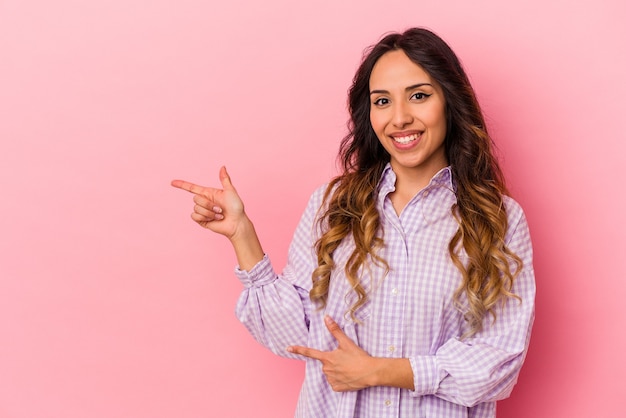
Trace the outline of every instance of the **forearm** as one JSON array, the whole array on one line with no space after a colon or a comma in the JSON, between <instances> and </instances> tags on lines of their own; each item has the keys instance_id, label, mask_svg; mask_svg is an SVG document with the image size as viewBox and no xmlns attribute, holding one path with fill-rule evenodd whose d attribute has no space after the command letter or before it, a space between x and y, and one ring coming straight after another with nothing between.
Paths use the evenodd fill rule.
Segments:
<instances>
[{"instance_id":1,"label":"forearm","mask_svg":"<svg viewBox=\"0 0 626 418\"><path fill-rule=\"evenodd\" d=\"M278 355L294 358L295 356L289 353L284 349L290 344L306 344L308 333L307 320L309 307L304 304L308 301L308 291L296 286L289 280L275 273L269 257L265 257L250 270L235 269L235 274L245 287L238 300L235 312L237 317L257 341Z\"/></svg>"},{"instance_id":2,"label":"forearm","mask_svg":"<svg viewBox=\"0 0 626 418\"><path fill-rule=\"evenodd\" d=\"M386 386L412 390L414 390L414 376L409 359L405 358L373 358L374 371L372 382L372 386Z\"/></svg>"},{"instance_id":3,"label":"forearm","mask_svg":"<svg viewBox=\"0 0 626 418\"><path fill-rule=\"evenodd\" d=\"M240 270L251 270L257 263L263 259L264 253L253 224L246 216L245 219L241 222L236 231L230 239L230 241L233 246L239 266Z\"/></svg>"}]
</instances>

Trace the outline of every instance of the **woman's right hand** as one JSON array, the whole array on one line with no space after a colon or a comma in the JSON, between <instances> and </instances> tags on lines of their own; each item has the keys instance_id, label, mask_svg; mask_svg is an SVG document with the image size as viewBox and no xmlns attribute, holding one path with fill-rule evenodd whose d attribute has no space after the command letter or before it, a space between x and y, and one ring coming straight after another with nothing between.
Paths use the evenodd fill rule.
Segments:
<instances>
[{"instance_id":1,"label":"woman's right hand","mask_svg":"<svg viewBox=\"0 0 626 418\"><path fill-rule=\"evenodd\" d=\"M195 204L191 218L201 226L219 234L223 235L232 240L237 234L242 223L249 222L244 210L244 205L233 185L227 172L225 167L221 167L219 174L222 189L201 186L182 180L172 180L171 186L190 192L194 195L193 200Z\"/></svg>"},{"instance_id":2,"label":"woman's right hand","mask_svg":"<svg viewBox=\"0 0 626 418\"><path fill-rule=\"evenodd\" d=\"M201 186L181 180L172 180L171 185L194 194L194 210L191 216L193 220L203 227L227 237L233 246L240 268L244 270L250 270L265 256L253 225L244 210L244 205L232 183L225 167L221 167L219 174L222 189L211 188Z\"/></svg>"}]
</instances>

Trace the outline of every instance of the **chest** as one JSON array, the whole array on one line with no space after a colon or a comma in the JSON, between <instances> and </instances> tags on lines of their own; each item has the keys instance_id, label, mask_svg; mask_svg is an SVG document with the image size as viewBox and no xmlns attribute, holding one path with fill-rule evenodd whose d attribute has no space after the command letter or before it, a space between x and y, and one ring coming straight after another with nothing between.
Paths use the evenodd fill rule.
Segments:
<instances>
[{"instance_id":1,"label":"chest","mask_svg":"<svg viewBox=\"0 0 626 418\"><path fill-rule=\"evenodd\" d=\"M380 233L385 245L376 252L387 262L387 266L370 262L360 268L357 280L365 291L367 300L355 313L356 321L360 328L371 327L375 328L392 324L397 327L429 324L436 327L453 307L453 294L462 282L461 274L451 261L448 248L449 243L459 226L450 211L451 204L444 207L432 207L428 201L404 211L400 217L382 214ZM326 313L347 323L355 321L346 314L356 301L358 297L346 275L344 267L355 249L354 240L348 236L334 253L336 267L331 277Z\"/></svg>"}]
</instances>

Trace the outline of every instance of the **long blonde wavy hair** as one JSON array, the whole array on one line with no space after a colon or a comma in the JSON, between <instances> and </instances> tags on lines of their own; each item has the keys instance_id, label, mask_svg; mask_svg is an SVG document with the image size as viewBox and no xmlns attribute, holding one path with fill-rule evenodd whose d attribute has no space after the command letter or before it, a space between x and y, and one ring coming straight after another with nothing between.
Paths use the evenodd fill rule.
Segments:
<instances>
[{"instance_id":1,"label":"long blonde wavy hair","mask_svg":"<svg viewBox=\"0 0 626 418\"><path fill-rule=\"evenodd\" d=\"M452 261L461 273L462 282L453 296L456 306L463 311L469 330L464 337L469 337L481 331L485 316L490 314L495 321L497 305L512 297L518 298L512 291L513 281L522 267L521 259L507 248L504 240L508 225L503 196L508 193L501 170L494 155L492 141L487 131L481 109L467 76L455 54L442 39L430 31L422 28L412 28L403 33L388 34L378 43L368 49L349 89L348 102L350 117L348 124L349 134L342 140L338 157L344 172L329 183L324 196L324 210L319 219L325 230L316 243L318 267L313 272L310 299L322 309L326 304L332 271L337 267L332 255L344 239L351 235L355 247L344 267L346 276L357 297L356 302L348 310L354 320L355 313L367 300L367 293L359 278L361 269L371 262L388 268L387 262L376 254L382 246L380 217L376 207L377 187L384 168L390 158L373 131L370 121L369 79L373 68L378 59L387 52L400 49L439 83L445 95L447 130L444 147L456 187L456 203L451 210L460 227L450 241L448 250ZM459 255L464 251L468 262L463 263ZM464 294L467 300L467 307L461 301Z\"/></svg>"}]
</instances>

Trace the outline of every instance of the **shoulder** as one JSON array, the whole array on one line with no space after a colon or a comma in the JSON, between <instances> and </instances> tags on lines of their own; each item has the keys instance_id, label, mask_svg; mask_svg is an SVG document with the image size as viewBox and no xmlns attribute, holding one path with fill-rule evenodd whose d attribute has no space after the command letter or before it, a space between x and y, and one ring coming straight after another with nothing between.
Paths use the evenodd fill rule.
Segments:
<instances>
[{"instance_id":1,"label":"shoulder","mask_svg":"<svg viewBox=\"0 0 626 418\"><path fill-rule=\"evenodd\" d=\"M525 217L524 211L520 204L512 197L507 195L503 195L503 203L506 210L509 222L517 220L524 219Z\"/></svg>"},{"instance_id":2,"label":"shoulder","mask_svg":"<svg viewBox=\"0 0 626 418\"><path fill-rule=\"evenodd\" d=\"M509 242L515 238L513 237L523 237L524 240L530 240L529 230L525 212L519 203L511 197L507 195L503 196L503 201L507 214L507 226L506 241Z\"/></svg>"},{"instance_id":3,"label":"shoulder","mask_svg":"<svg viewBox=\"0 0 626 418\"><path fill-rule=\"evenodd\" d=\"M328 202L332 197L340 186L345 176L338 176L323 184L319 186L314 190L309 199L308 208L313 208L317 210L321 210L327 208Z\"/></svg>"},{"instance_id":4,"label":"shoulder","mask_svg":"<svg viewBox=\"0 0 626 418\"><path fill-rule=\"evenodd\" d=\"M325 202L325 198L330 183L326 183L317 187L311 194L308 200L308 202L302 216L302 221L312 224L324 214L327 202Z\"/></svg>"},{"instance_id":5,"label":"shoulder","mask_svg":"<svg viewBox=\"0 0 626 418\"><path fill-rule=\"evenodd\" d=\"M309 199L307 206L307 210L312 210L316 212L321 208L324 202L324 198L328 189L329 183L325 183L317 187L312 193Z\"/></svg>"}]
</instances>

